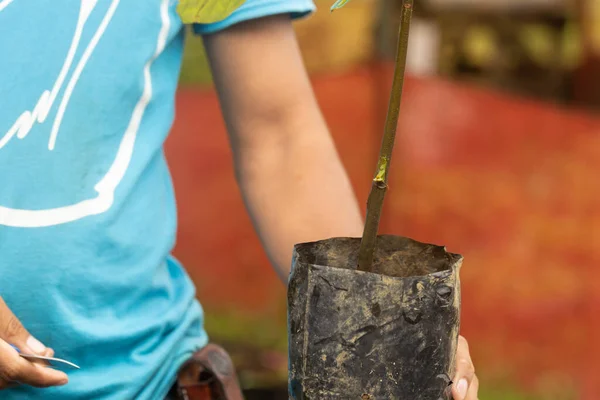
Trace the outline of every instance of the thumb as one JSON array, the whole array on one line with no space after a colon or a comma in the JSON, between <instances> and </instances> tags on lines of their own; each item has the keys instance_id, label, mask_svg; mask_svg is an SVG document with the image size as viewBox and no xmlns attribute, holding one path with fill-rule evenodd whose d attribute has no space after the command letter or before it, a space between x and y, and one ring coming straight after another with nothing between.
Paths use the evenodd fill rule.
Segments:
<instances>
[{"instance_id":1,"label":"thumb","mask_svg":"<svg viewBox=\"0 0 600 400\"><path fill-rule=\"evenodd\" d=\"M1 339L15 346L24 353L31 353L41 355L45 354L48 350L43 344L32 336L23 326L17 317L12 312L0 296L0 339Z\"/></svg>"},{"instance_id":2,"label":"thumb","mask_svg":"<svg viewBox=\"0 0 600 400\"><path fill-rule=\"evenodd\" d=\"M456 355L456 374L454 379L453 392L454 399L459 400L464 400L473 398L469 394L471 389L471 385L476 382L475 369L470 354L468 344L465 338L459 335L458 345ZM477 387L475 387L475 394L476 396Z\"/></svg>"}]
</instances>

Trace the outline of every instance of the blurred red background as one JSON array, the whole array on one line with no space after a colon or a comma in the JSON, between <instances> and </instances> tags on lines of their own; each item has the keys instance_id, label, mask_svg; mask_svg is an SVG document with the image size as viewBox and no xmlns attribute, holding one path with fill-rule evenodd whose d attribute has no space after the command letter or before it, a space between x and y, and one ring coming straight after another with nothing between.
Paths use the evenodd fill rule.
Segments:
<instances>
[{"instance_id":1,"label":"blurred red background","mask_svg":"<svg viewBox=\"0 0 600 400\"><path fill-rule=\"evenodd\" d=\"M600 248L600 188L595 173L600 167L600 119L575 110L561 109L434 78L409 78L406 83L400 125L382 231L442 245L466 256L462 272L463 296L463 333L469 340L480 373L497 376L505 374L528 388L544 388L545 393L567 387L579 392L579 399L597 399L600 350ZM166 147L178 198L180 225L176 254L183 262L198 286L200 299L207 309L230 309L280 318L285 312L285 289L272 271L247 216L234 180L228 141L216 97L213 91L189 89L179 91L176 124ZM362 205L365 203L380 141L391 72L390 67L378 65L342 75L315 77L314 88Z\"/></svg>"}]
</instances>

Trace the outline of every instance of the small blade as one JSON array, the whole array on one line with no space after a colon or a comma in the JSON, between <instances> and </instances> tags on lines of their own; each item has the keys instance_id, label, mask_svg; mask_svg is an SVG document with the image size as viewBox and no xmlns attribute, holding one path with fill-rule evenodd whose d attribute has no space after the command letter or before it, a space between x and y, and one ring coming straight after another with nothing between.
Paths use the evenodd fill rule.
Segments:
<instances>
[{"instance_id":1,"label":"small blade","mask_svg":"<svg viewBox=\"0 0 600 400\"><path fill-rule=\"evenodd\" d=\"M58 358L52 357L48 357L35 355L19 353L20 356L27 359L38 360L43 360L47 361L51 363L57 363L67 365L71 367L76 369L80 369L80 367L75 364L65 360Z\"/></svg>"},{"instance_id":2,"label":"small blade","mask_svg":"<svg viewBox=\"0 0 600 400\"><path fill-rule=\"evenodd\" d=\"M22 353L20 349L19 349L15 346L11 344L8 344L17 351L22 358L33 360L43 360L52 363L57 363L69 366L76 369L80 369L80 367L75 364L65 360L59 358L42 356L30 354L26 354Z\"/></svg>"}]
</instances>

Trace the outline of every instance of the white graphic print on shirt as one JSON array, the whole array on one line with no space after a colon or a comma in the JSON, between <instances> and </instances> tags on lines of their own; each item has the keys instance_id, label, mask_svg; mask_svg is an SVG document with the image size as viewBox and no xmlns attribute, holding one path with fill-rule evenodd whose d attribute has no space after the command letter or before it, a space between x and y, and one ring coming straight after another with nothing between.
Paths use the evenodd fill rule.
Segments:
<instances>
[{"instance_id":1,"label":"white graphic print on shirt","mask_svg":"<svg viewBox=\"0 0 600 400\"><path fill-rule=\"evenodd\" d=\"M67 204L52 208L31 210L7 207L0 204L0 225L19 227L42 227L62 224L78 220L84 217L103 213L113 205L114 193L126 172L131 160L139 127L146 108L152 97L152 82L150 72L151 65L165 47L170 27L169 10L169 0L161 0L161 16L162 26L159 34L154 56L148 60L143 69L143 92L132 112L131 118L123 136L113 162L105 175L94 187L97 196L72 204ZM44 124L51 110L56 107L56 115L52 123L48 145L48 151L54 151L63 118L68 107L71 95L80 78L81 74L113 18L121 0L112 0L89 43L81 43L82 33L91 13L98 4L98 0L80 0L80 8L77 22L69 50L56 80L48 85L49 89L44 90L39 97L37 103L27 110L23 111L5 133L0 132L0 151L10 151L10 142L16 139L25 139L35 124ZM0 5L0 21L4 11L13 7L21 0L1 0ZM79 49L84 49L78 60L75 56ZM71 71L73 64L75 68Z\"/></svg>"}]
</instances>

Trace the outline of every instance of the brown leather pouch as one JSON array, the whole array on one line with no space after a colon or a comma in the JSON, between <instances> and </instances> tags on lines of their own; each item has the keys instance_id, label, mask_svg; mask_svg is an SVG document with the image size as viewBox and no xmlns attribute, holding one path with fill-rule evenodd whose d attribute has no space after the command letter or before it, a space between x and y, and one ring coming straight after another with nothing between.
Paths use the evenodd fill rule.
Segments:
<instances>
[{"instance_id":1,"label":"brown leather pouch","mask_svg":"<svg viewBox=\"0 0 600 400\"><path fill-rule=\"evenodd\" d=\"M243 397L231 358L223 348L213 344L209 344L204 348L193 355L182 367L178 375L177 383L174 388L175 393L173 397L183 400L243 400Z\"/></svg>"}]
</instances>

